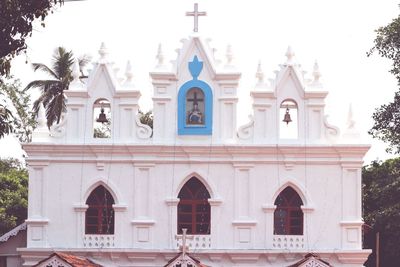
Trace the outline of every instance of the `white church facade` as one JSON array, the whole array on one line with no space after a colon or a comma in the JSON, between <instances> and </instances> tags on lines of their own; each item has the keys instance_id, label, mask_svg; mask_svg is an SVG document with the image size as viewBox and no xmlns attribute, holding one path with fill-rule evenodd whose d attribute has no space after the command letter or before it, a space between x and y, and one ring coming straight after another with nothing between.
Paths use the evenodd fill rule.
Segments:
<instances>
[{"instance_id":1,"label":"white church facade","mask_svg":"<svg viewBox=\"0 0 400 267\"><path fill-rule=\"evenodd\" d=\"M327 123L324 107L327 94L319 80L320 74L316 65L311 80L306 79L291 50L286 53L286 60L273 80L266 82L261 68L257 71L258 84L250 90L253 111L248 123L238 127L237 122L238 85L241 75L232 65L229 56L226 65L218 64L208 43L195 32L184 43L172 65L164 63L162 53L158 53L158 64L150 74L154 88L153 99L154 129L140 122L139 108L140 88L133 87L131 70L128 65L124 81L116 77L104 44L99 51L99 58L85 83L81 82L75 68L74 79L67 91L67 111L59 124L47 130L43 112L39 117L39 128L34 132L33 142L24 145L29 169L29 203L27 225L27 247L19 250L26 266L34 266L54 252L67 253L84 257L103 266L164 266L178 254L182 241L182 229L187 229L187 242L190 254L207 266L290 266L300 261L310 252L317 257L309 257L314 265L307 265L307 259L297 266L326 266L361 267L371 251L362 249L361 172L363 157L370 147L359 142L352 122L341 134L338 128Z\"/></svg>"}]
</instances>

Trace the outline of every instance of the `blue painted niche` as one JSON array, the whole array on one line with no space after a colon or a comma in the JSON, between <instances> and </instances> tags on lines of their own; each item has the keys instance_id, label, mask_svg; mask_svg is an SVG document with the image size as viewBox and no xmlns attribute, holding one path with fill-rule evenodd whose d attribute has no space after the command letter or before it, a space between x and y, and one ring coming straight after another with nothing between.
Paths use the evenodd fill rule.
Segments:
<instances>
[{"instance_id":1,"label":"blue painted niche","mask_svg":"<svg viewBox=\"0 0 400 267\"><path fill-rule=\"evenodd\" d=\"M193 60L188 63L190 73L193 79L185 83L179 88L178 97L178 135L212 135L212 119L213 97L211 87L205 82L197 79L202 70L204 63L198 60L197 56L194 56ZM200 100L204 109L201 117L205 119L200 123L192 118L194 118L194 117L188 115L195 109L195 103ZM188 93L193 92L199 92L203 94L204 98L202 99L197 99L196 93L193 99L189 99ZM192 100L193 106L192 110L189 110L187 102Z\"/></svg>"}]
</instances>

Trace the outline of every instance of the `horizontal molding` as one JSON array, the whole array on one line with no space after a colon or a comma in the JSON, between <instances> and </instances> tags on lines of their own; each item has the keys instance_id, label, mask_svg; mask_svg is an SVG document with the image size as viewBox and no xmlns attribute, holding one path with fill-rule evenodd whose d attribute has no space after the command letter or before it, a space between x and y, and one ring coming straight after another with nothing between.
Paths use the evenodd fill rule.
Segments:
<instances>
[{"instance_id":1,"label":"horizontal molding","mask_svg":"<svg viewBox=\"0 0 400 267\"><path fill-rule=\"evenodd\" d=\"M84 212L88 209L88 205L83 203L77 203L79 204L75 204L74 203L73 208L76 212Z\"/></svg>"},{"instance_id":2,"label":"horizontal molding","mask_svg":"<svg viewBox=\"0 0 400 267\"><path fill-rule=\"evenodd\" d=\"M223 201L222 200L221 198L212 198L208 199L208 204L209 202L210 206L217 206L221 205Z\"/></svg>"},{"instance_id":3,"label":"horizontal molding","mask_svg":"<svg viewBox=\"0 0 400 267\"><path fill-rule=\"evenodd\" d=\"M294 262L288 262L286 257L281 257L289 252L287 249L267 250L269 249L224 249L223 251L214 249L206 250L196 250L196 257L205 258L223 259L225 257L239 262L248 261L256 261L262 256L267 257L270 262L281 263L286 262L282 265L286 266ZM161 249L131 248L102 248L100 256L106 258L118 254L120 259L124 257L130 260L154 260L157 258L163 259L167 262L161 264L163 265L178 254L177 249ZM368 249L349 250L331 249L316 249L312 252L324 259L328 259L337 257L342 263L358 263L363 264L372 251ZM46 258L54 252L54 248L44 248L18 248L17 250L25 262L29 262L33 265L39 261ZM90 257L99 252L99 248L57 248L58 252L74 254L84 257ZM296 255L305 255L311 251L305 249L303 250L296 250Z\"/></svg>"},{"instance_id":4,"label":"horizontal molding","mask_svg":"<svg viewBox=\"0 0 400 267\"><path fill-rule=\"evenodd\" d=\"M309 213L314 211L315 210L314 206L310 205L305 205L303 206L302 204L301 208L304 213Z\"/></svg>"},{"instance_id":5,"label":"horizontal molding","mask_svg":"<svg viewBox=\"0 0 400 267\"><path fill-rule=\"evenodd\" d=\"M340 225L343 226L349 226L358 227L363 225L364 223L364 222L359 220L356 220L352 221L340 221Z\"/></svg>"},{"instance_id":6,"label":"horizontal molding","mask_svg":"<svg viewBox=\"0 0 400 267\"><path fill-rule=\"evenodd\" d=\"M232 225L237 226L254 226L258 223L256 222L258 221L249 219L247 220L236 220L232 221Z\"/></svg>"},{"instance_id":7,"label":"horizontal molding","mask_svg":"<svg viewBox=\"0 0 400 267\"><path fill-rule=\"evenodd\" d=\"M127 210L127 205L123 203L118 203L120 204L113 204L112 206L115 212L123 212Z\"/></svg>"},{"instance_id":8,"label":"horizontal molding","mask_svg":"<svg viewBox=\"0 0 400 267\"><path fill-rule=\"evenodd\" d=\"M135 219L131 220L131 222L132 225L145 226L151 226L155 224L156 222L155 220L151 219Z\"/></svg>"},{"instance_id":9,"label":"horizontal molding","mask_svg":"<svg viewBox=\"0 0 400 267\"><path fill-rule=\"evenodd\" d=\"M169 198L165 200L165 203L169 206L177 206L180 200L179 198Z\"/></svg>"},{"instance_id":10,"label":"horizontal molding","mask_svg":"<svg viewBox=\"0 0 400 267\"><path fill-rule=\"evenodd\" d=\"M215 153L220 159L223 154L231 158L230 162L235 162L235 156L245 160L247 156L257 163L257 159L262 158L263 160L287 162L294 161L298 163L304 163L305 155L307 155L307 164L309 161L322 162L333 162L342 164L345 167L358 166L362 163L363 157L370 147L369 145L332 145L310 144L306 146L302 144L221 144L206 145L192 144L152 144L117 142L114 139L109 142L85 143L81 143L59 144L48 143L44 144L30 143L23 144L23 149L30 155L38 152L42 158L41 161L49 161L54 158L52 154L60 155L60 153L64 153L63 158L67 158L85 153L86 157L94 156L115 154L119 156L131 157L145 154L147 159L150 155L158 158L169 155L177 157L183 156L187 157L189 153L193 156L202 156L210 158L210 148L213 156ZM286 161L278 160L276 156L283 156ZM43 153L49 154L49 157L42 157ZM39 160L39 158L31 161L33 162ZM247 164L244 160L242 164ZM240 164L240 160L236 163Z\"/></svg>"},{"instance_id":11,"label":"horizontal molding","mask_svg":"<svg viewBox=\"0 0 400 267\"><path fill-rule=\"evenodd\" d=\"M262 210L267 213L268 212L274 212L276 208L276 205L264 204L262 206Z\"/></svg>"},{"instance_id":12,"label":"horizontal molding","mask_svg":"<svg viewBox=\"0 0 400 267\"><path fill-rule=\"evenodd\" d=\"M26 225L47 225L49 223L49 219L47 218L35 218L31 219L28 219L24 221L28 224Z\"/></svg>"}]
</instances>

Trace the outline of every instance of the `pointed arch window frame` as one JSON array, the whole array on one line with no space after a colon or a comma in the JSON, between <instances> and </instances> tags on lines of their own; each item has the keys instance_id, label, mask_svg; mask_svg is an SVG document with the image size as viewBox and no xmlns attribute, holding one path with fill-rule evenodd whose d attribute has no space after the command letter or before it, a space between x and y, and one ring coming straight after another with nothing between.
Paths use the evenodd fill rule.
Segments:
<instances>
[{"instance_id":1,"label":"pointed arch window frame","mask_svg":"<svg viewBox=\"0 0 400 267\"><path fill-rule=\"evenodd\" d=\"M276 235L304 235L304 231L305 219L303 207L304 207L304 202L299 193L292 186L288 185L282 189L276 197L274 201L275 209L274 207L273 218L273 234ZM292 206L286 205L288 206L283 206L282 208L278 205L275 203L279 200L278 199L285 191L289 189L289 188L292 190L300 201L300 205ZM285 225L283 226L285 233L283 233L277 232L275 225L276 223L276 214L279 210L277 209L282 209L286 211L286 216ZM301 212L301 214L300 233L296 233L292 232L293 228L292 221L293 218L291 214L294 211ZM291 201L285 200L289 203Z\"/></svg>"},{"instance_id":2,"label":"pointed arch window frame","mask_svg":"<svg viewBox=\"0 0 400 267\"><path fill-rule=\"evenodd\" d=\"M211 235L211 205L208 201L211 199L211 195L209 191L206 186L200 179L195 176L193 176L185 182L181 188L178 194L177 213L177 234L182 234L182 229L185 228L180 226L183 224L191 224L191 230L189 234L194 235ZM198 198L187 199L179 198L179 195L183 194L185 188L192 179L196 179L204 188L203 188L207 193L207 199L196 199ZM197 223L198 225L197 216L201 214L206 215L208 227L207 231L205 233L201 231L197 231ZM186 208L190 206L191 211L190 212L191 219L190 222L182 222L180 216L188 215L189 212L180 210L181 206L186 204ZM206 206L208 210L204 211L198 211L198 207L202 205ZM196 195L200 192L197 191L195 192L190 192ZM190 189L187 190L191 191Z\"/></svg>"},{"instance_id":3,"label":"pointed arch window frame","mask_svg":"<svg viewBox=\"0 0 400 267\"><path fill-rule=\"evenodd\" d=\"M93 234L98 235L114 235L115 231L115 211L116 211L114 207L116 202L115 201L114 197L111 193L106 187L102 185L99 185L94 188L93 189L87 197L86 202L87 208L85 211L85 227L84 231L86 235L89 234L89 235ZM105 196L109 196L113 202L108 205L104 207L107 209L107 212L111 212L110 214L112 222L107 222L111 224L110 228L112 230L107 233L103 233L103 231L99 231L99 228L103 226L102 222L104 215L102 214L100 208L105 208L97 204L95 208L93 209L97 209L97 221L96 228L97 226L97 231L92 233L88 231L88 213L91 208L91 204L88 204L89 199L95 192L99 187L103 187L106 193Z\"/></svg>"},{"instance_id":4,"label":"pointed arch window frame","mask_svg":"<svg viewBox=\"0 0 400 267\"><path fill-rule=\"evenodd\" d=\"M198 60L197 56L194 56L193 61L188 63L189 67L190 74L192 75L193 79L184 83L179 89L178 94L178 135L211 135L212 133L213 100L213 96L211 87L205 82L197 79L201 71L204 63ZM186 110L186 104L187 94L190 90L196 88L201 90L204 95L204 124L195 125L191 125L187 124L186 117L188 110Z\"/></svg>"}]
</instances>

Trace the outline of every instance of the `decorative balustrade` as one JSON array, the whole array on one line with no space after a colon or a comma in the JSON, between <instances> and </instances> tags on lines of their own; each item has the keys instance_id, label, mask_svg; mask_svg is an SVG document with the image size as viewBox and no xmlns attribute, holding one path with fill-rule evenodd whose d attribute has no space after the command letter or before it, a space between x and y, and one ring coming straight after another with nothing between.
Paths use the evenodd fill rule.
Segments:
<instances>
[{"instance_id":1,"label":"decorative balustrade","mask_svg":"<svg viewBox=\"0 0 400 267\"><path fill-rule=\"evenodd\" d=\"M274 235L273 238L272 243L273 249L304 249L304 236L302 235Z\"/></svg>"},{"instance_id":2,"label":"decorative balustrade","mask_svg":"<svg viewBox=\"0 0 400 267\"><path fill-rule=\"evenodd\" d=\"M193 251L193 250L204 249L210 249L211 247L211 235L186 235L186 243L188 248ZM182 235L177 235L176 242L176 248L180 248L182 245Z\"/></svg>"},{"instance_id":3,"label":"decorative balustrade","mask_svg":"<svg viewBox=\"0 0 400 267\"><path fill-rule=\"evenodd\" d=\"M84 235L83 239L83 243L84 247L89 248L113 248L115 245L115 240L114 235Z\"/></svg>"}]
</instances>

